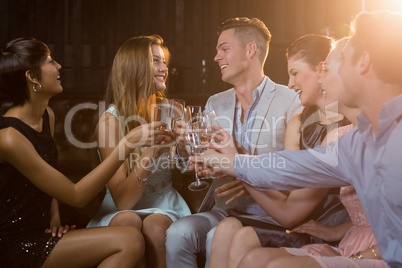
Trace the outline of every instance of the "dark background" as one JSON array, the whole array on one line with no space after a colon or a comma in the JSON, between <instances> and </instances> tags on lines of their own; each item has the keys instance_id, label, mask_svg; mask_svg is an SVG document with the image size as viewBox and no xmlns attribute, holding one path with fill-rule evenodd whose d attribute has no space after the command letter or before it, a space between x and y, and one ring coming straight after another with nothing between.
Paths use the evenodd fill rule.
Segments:
<instances>
[{"instance_id":1,"label":"dark background","mask_svg":"<svg viewBox=\"0 0 402 268\"><path fill-rule=\"evenodd\" d=\"M160 34L164 39L172 54L168 83L167 96L185 99L187 103L203 105L209 95L231 87L222 82L217 64L213 61L217 37L216 32L220 23L226 19L238 16L256 17L264 21L273 36L265 71L275 82L286 84L288 79L285 55L285 49L297 38L308 33L327 34L337 38L347 35L349 22L363 7L368 10L389 8L393 9L400 8L396 3L402 0L243 0L0 0L0 46L17 37L30 36L44 41L52 51L52 55L63 67L61 75L64 91L58 98L73 94L101 97L104 91L109 69L115 53L120 45L130 37L141 35ZM206 61L206 73L202 73L202 60ZM207 83L201 83L204 77Z\"/></svg>"}]
</instances>

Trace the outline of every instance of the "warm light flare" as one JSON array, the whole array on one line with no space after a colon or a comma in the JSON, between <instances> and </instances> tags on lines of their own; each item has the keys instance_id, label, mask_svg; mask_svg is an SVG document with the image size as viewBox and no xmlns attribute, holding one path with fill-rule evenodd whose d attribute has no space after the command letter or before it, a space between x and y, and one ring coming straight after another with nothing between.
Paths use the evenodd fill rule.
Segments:
<instances>
[{"instance_id":1,"label":"warm light flare","mask_svg":"<svg viewBox=\"0 0 402 268\"><path fill-rule=\"evenodd\" d=\"M362 10L368 11L381 10L387 10L395 12L402 12L402 0L362 0Z\"/></svg>"}]
</instances>

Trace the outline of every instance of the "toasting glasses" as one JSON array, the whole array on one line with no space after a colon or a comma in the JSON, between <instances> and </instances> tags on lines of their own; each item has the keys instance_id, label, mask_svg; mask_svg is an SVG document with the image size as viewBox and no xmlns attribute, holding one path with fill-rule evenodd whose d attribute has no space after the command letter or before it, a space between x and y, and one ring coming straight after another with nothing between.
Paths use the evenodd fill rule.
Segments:
<instances>
[{"instance_id":1,"label":"toasting glasses","mask_svg":"<svg viewBox=\"0 0 402 268\"><path fill-rule=\"evenodd\" d=\"M176 123L178 120L182 120L184 119L185 111L185 101L181 99L171 99L170 101L170 105L171 125L171 129L174 131L176 128ZM174 148L176 147L172 146L171 145L169 152L170 152L169 157L171 168L173 168L176 160Z\"/></svg>"},{"instance_id":2,"label":"toasting glasses","mask_svg":"<svg viewBox=\"0 0 402 268\"><path fill-rule=\"evenodd\" d=\"M170 100L166 98L158 98L156 99L156 103L153 109L152 118L153 122L161 121L166 123L166 130L174 130L176 126L176 121L184 118L184 110L185 104L184 100L178 99L174 99ZM169 146L169 161L172 168L175 160L174 150L174 146L170 145L161 145L164 146ZM152 172L153 171L157 170L154 164ZM155 164L155 161L152 163Z\"/></svg>"},{"instance_id":3,"label":"toasting glasses","mask_svg":"<svg viewBox=\"0 0 402 268\"><path fill-rule=\"evenodd\" d=\"M202 154L206 150L210 143L212 138L212 134L209 130L207 118L202 114L200 106L187 106L185 117L187 124L186 145L186 149L189 154L194 156ZM202 181L196 171L195 173L196 181L192 182L188 187L191 191L200 191L205 189L210 185L206 181ZM195 163L195 170L197 169L197 165Z\"/></svg>"},{"instance_id":4,"label":"toasting glasses","mask_svg":"<svg viewBox=\"0 0 402 268\"><path fill-rule=\"evenodd\" d=\"M200 127L199 121L195 121L189 125L189 131L186 136L186 149L189 154L193 156L196 156L201 154L207 149L207 145L203 136L203 131ZM201 181L201 179L195 171L196 181L189 184L188 188L193 191L200 191L206 189L210 184L205 181ZM195 162L195 170L197 170L197 165Z\"/></svg>"}]
</instances>

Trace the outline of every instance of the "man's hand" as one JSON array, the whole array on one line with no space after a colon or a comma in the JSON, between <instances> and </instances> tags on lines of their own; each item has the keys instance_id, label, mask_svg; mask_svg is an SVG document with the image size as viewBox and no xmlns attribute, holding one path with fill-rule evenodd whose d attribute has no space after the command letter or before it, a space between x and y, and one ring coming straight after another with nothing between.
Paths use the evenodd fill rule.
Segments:
<instances>
[{"instance_id":1,"label":"man's hand","mask_svg":"<svg viewBox=\"0 0 402 268\"><path fill-rule=\"evenodd\" d=\"M234 169L233 164L234 154L222 154L214 150L210 149L198 156L194 156L190 157L191 164L190 168L193 168L194 163L197 162L197 171L198 175L203 176L210 175L216 177L221 176L225 176L225 175L234 177Z\"/></svg>"},{"instance_id":2,"label":"man's hand","mask_svg":"<svg viewBox=\"0 0 402 268\"><path fill-rule=\"evenodd\" d=\"M223 128L219 126L213 125L209 126L216 132L213 135L213 141L210 145L210 149L211 148L221 153L226 154L234 154L238 153L245 154L249 154L249 152L239 143Z\"/></svg>"},{"instance_id":3,"label":"man's hand","mask_svg":"<svg viewBox=\"0 0 402 268\"><path fill-rule=\"evenodd\" d=\"M248 191L246 189L243 185L242 181L235 179L233 181L229 182L226 183L221 186L217 187L215 190L217 197L224 197L229 195L233 195L231 198L226 201L226 205L229 205L237 199L242 196L244 196L248 195ZM218 180L222 179L222 177L219 177Z\"/></svg>"}]
</instances>

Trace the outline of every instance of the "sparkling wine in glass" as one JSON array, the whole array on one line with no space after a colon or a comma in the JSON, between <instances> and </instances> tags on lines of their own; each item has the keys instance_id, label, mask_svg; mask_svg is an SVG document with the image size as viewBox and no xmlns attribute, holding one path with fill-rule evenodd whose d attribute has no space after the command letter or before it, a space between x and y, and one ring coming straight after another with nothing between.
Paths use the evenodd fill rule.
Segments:
<instances>
[{"instance_id":1,"label":"sparkling wine in glass","mask_svg":"<svg viewBox=\"0 0 402 268\"><path fill-rule=\"evenodd\" d=\"M166 110L167 109L162 106L156 106L153 108L152 121L153 122L166 122L166 114L167 114ZM169 128L168 125L166 127L164 126L159 129L167 129Z\"/></svg>"},{"instance_id":2,"label":"sparkling wine in glass","mask_svg":"<svg viewBox=\"0 0 402 268\"><path fill-rule=\"evenodd\" d=\"M170 109L170 113L171 121L170 119L171 125L171 130L175 131L176 127L176 122L179 120L183 120L184 116L185 108L185 101L181 99L171 99L169 109ZM174 147L174 143L170 146L169 151L169 157L170 167L173 168L176 160Z\"/></svg>"},{"instance_id":3,"label":"sparkling wine in glass","mask_svg":"<svg viewBox=\"0 0 402 268\"><path fill-rule=\"evenodd\" d=\"M158 129L160 130L171 130L171 124L170 109L169 102L166 102L166 100L162 99L162 101L158 103L153 107L152 114L152 122L162 122L166 123L166 127L162 126ZM150 171L154 172L158 170L156 166L155 155L155 151L154 149L153 153L151 166ZM161 147L164 146L168 146L166 145L159 145L155 143L152 145Z\"/></svg>"},{"instance_id":4,"label":"sparkling wine in glass","mask_svg":"<svg viewBox=\"0 0 402 268\"><path fill-rule=\"evenodd\" d=\"M172 121L172 130L175 130L175 125L176 121L185 119L184 118L185 110L185 101L181 99L171 99L170 104L171 113Z\"/></svg>"},{"instance_id":5,"label":"sparkling wine in glass","mask_svg":"<svg viewBox=\"0 0 402 268\"><path fill-rule=\"evenodd\" d=\"M210 127L214 125L216 126L220 126L218 119L216 115L215 111L211 110L213 111L207 112L203 112L203 116L205 119L208 125L207 126L208 130L206 131L210 137L209 143L213 142L213 136L219 132L213 130L213 129Z\"/></svg>"},{"instance_id":6,"label":"sparkling wine in glass","mask_svg":"<svg viewBox=\"0 0 402 268\"><path fill-rule=\"evenodd\" d=\"M207 145L206 145L202 142L201 133L198 128L198 124L195 122L188 127L192 130L186 135L186 149L189 154L193 156L196 156L201 154L207 149ZM210 184L205 181L201 181L196 171L197 169L197 163L195 163L195 173L196 181L192 182L188 187L190 190L195 191L200 191L206 189L209 185Z\"/></svg>"},{"instance_id":7,"label":"sparkling wine in glass","mask_svg":"<svg viewBox=\"0 0 402 268\"><path fill-rule=\"evenodd\" d=\"M201 116L202 112L201 110L201 106L193 106L189 105L187 106L186 107L185 113L184 115L184 119L188 125L192 124L193 122L197 121L197 119Z\"/></svg>"}]
</instances>

